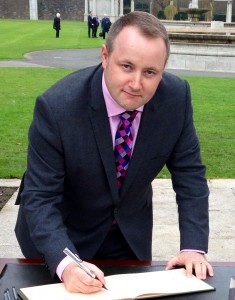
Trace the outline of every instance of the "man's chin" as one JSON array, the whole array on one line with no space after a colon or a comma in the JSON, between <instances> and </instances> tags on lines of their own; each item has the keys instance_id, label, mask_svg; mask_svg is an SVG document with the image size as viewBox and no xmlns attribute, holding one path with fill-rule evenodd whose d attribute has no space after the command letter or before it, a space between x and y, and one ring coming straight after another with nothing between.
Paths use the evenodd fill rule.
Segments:
<instances>
[{"instance_id":1,"label":"man's chin","mask_svg":"<svg viewBox=\"0 0 235 300\"><path fill-rule=\"evenodd\" d=\"M136 98L136 100L130 99L125 99L125 100L121 102L121 105L119 102L119 105L123 107L126 110L131 111L136 109L143 105L139 100L138 102Z\"/></svg>"}]
</instances>

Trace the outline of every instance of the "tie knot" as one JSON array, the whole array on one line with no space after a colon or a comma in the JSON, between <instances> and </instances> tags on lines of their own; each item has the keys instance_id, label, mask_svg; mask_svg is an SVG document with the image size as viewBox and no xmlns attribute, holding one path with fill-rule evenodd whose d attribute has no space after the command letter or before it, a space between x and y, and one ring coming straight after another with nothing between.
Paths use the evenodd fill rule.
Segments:
<instances>
[{"instance_id":1,"label":"tie knot","mask_svg":"<svg viewBox=\"0 0 235 300\"><path fill-rule=\"evenodd\" d=\"M138 112L139 111L135 110L133 111L126 111L121 114L120 115L120 119L124 126L129 127L133 126L132 125L132 123L136 116Z\"/></svg>"}]
</instances>

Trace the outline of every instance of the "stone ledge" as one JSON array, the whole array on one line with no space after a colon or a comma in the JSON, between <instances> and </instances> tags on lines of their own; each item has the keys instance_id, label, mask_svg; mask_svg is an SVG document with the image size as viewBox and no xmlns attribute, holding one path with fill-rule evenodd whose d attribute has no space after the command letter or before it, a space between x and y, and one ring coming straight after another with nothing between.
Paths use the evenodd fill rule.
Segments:
<instances>
[{"instance_id":1,"label":"stone ledge","mask_svg":"<svg viewBox=\"0 0 235 300\"><path fill-rule=\"evenodd\" d=\"M19 187L21 180L19 179L0 179L0 187Z\"/></svg>"}]
</instances>

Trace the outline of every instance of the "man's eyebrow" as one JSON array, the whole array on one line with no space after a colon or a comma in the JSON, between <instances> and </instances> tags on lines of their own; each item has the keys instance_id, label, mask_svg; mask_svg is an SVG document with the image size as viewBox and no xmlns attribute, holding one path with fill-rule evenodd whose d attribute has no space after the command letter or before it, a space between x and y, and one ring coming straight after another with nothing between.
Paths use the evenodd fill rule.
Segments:
<instances>
[{"instance_id":1,"label":"man's eyebrow","mask_svg":"<svg viewBox=\"0 0 235 300\"><path fill-rule=\"evenodd\" d=\"M148 70L156 72L160 72L162 70L160 69L162 68L158 67L148 66L150 67L146 67L145 70Z\"/></svg>"},{"instance_id":2,"label":"man's eyebrow","mask_svg":"<svg viewBox=\"0 0 235 300\"><path fill-rule=\"evenodd\" d=\"M161 70L161 68L157 66L148 66L143 68L144 71L149 70L150 70L154 72L160 72ZM136 66L133 62L128 59L124 59L126 58L122 59L118 62L121 64L125 64L128 65L136 67L134 66Z\"/></svg>"},{"instance_id":3,"label":"man's eyebrow","mask_svg":"<svg viewBox=\"0 0 235 300\"><path fill-rule=\"evenodd\" d=\"M120 62L121 63L123 64L134 65L133 62L132 62L128 59L121 59Z\"/></svg>"}]
</instances>

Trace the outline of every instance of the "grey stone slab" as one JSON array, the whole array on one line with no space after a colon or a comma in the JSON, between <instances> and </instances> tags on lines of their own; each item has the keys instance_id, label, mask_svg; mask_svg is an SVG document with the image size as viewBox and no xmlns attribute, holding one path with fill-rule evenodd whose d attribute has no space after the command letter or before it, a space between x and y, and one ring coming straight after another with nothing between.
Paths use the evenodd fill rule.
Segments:
<instances>
[{"instance_id":1,"label":"grey stone slab","mask_svg":"<svg viewBox=\"0 0 235 300\"><path fill-rule=\"evenodd\" d=\"M21 180L19 179L0 179L0 186L3 187L19 187Z\"/></svg>"},{"instance_id":2,"label":"grey stone slab","mask_svg":"<svg viewBox=\"0 0 235 300\"><path fill-rule=\"evenodd\" d=\"M235 179L224 180L216 179L207 181L210 189L210 205L209 209L210 219L210 229L209 252L207 255L208 260L213 261L235 261L235 204ZM167 261L179 252L179 241L178 218L177 207L175 199L175 194L172 188L171 180L165 179L157 179L153 181L153 213L154 217L153 232L153 260L158 260ZM23 257L14 234L14 229L18 208L14 204L17 193L17 191L7 203L0 213L0 222L1 226L0 237L0 257ZM20 180L0 180L0 186L19 186Z\"/></svg>"}]
</instances>

